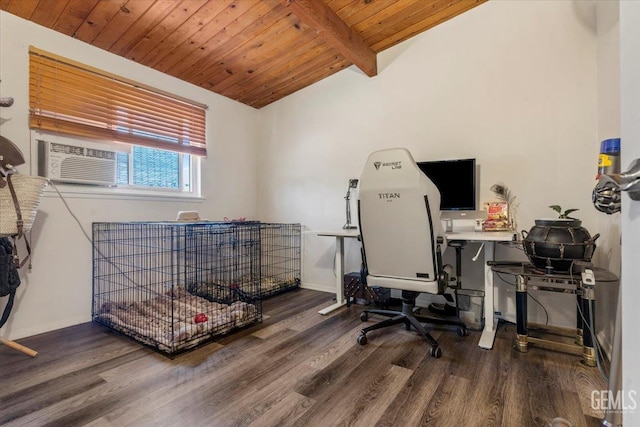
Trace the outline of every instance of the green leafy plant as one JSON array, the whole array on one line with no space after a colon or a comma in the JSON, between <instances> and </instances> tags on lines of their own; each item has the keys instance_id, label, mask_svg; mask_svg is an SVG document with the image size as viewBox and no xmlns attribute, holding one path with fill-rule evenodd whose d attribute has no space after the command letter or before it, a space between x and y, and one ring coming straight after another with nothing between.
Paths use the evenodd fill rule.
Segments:
<instances>
[{"instance_id":1,"label":"green leafy plant","mask_svg":"<svg viewBox=\"0 0 640 427\"><path fill-rule=\"evenodd\" d=\"M559 219L571 219L575 220L576 218L569 216L570 214L579 210L580 209L567 209L563 211L560 205L550 205L549 207L558 213L559 217Z\"/></svg>"}]
</instances>

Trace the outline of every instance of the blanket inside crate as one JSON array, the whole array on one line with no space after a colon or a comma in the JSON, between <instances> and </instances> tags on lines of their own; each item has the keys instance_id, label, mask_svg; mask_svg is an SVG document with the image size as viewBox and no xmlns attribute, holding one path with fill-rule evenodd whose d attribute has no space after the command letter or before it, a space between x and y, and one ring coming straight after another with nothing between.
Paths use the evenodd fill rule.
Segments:
<instances>
[{"instance_id":1,"label":"blanket inside crate","mask_svg":"<svg viewBox=\"0 0 640 427\"><path fill-rule=\"evenodd\" d=\"M261 295L268 295L275 292L298 286L299 284L297 279L293 277L284 278L276 276L263 276L261 279Z\"/></svg>"},{"instance_id":2,"label":"blanket inside crate","mask_svg":"<svg viewBox=\"0 0 640 427\"><path fill-rule=\"evenodd\" d=\"M294 277L285 278L274 276L263 276L260 280L259 284L254 280L249 277L244 277L232 282L228 281L208 282L193 283L187 289L193 294L207 299L211 301L217 301L240 300L251 304L256 298L299 285L299 280Z\"/></svg>"},{"instance_id":3,"label":"blanket inside crate","mask_svg":"<svg viewBox=\"0 0 640 427\"><path fill-rule=\"evenodd\" d=\"M180 287L174 287L163 294L141 301L106 302L102 304L95 315L96 320L145 344L156 347L160 350L171 352L192 347L213 336L224 334L232 330L252 323L259 320L256 305L238 300L229 304L215 302L192 294Z\"/></svg>"}]
</instances>

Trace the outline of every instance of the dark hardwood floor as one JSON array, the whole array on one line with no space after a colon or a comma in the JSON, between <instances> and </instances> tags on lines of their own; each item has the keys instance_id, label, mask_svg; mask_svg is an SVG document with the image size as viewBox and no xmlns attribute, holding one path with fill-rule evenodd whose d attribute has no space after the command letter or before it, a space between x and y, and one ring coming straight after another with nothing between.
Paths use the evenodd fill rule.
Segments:
<instances>
[{"instance_id":1,"label":"dark hardwood floor","mask_svg":"<svg viewBox=\"0 0 640 427\"><path fill-rule=\"evenodd\" d=\"M316 312L330 303L331 295L308 290L298 290L264 301L264 322L174 358L170 359L91 322L18 341L40 352L34 359L0 344L0 425L5 426L265 426L333 426L344 425L371 426L548 426L552 418L562 416L577 426L597 426L603 414L591 409L590 391L607 389L596 368L583 367L578 356L536 349L522 355L512 348L515 325L501 323L493 350L481 350L477 345L481 333L473 332L467 337L458 337L454 329L433 331L445 354L439 360L428 356L428 343L400 326L370 333L368 345L357 345L356 336L362 325L358 314L364 307L353 305L323 317ZM380 320L372 315L367 323Z\"/></svg>"}]
</instances>

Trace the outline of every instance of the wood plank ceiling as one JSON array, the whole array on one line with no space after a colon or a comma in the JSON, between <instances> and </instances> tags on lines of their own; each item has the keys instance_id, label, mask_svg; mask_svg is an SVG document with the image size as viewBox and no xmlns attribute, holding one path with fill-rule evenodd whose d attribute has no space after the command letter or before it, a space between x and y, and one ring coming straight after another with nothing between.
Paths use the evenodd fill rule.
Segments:
<instances>
[{"instance_id":1,"label":"wood plank ceiling","mask_svg":"<svg viewBox=\"0 0 640 427\"><path fill-rule=\"evenodd\" d=\"M370 77L376 75L376 54L478 5L487 0L0 0L0 9L28 20L253 107L260 108L299 90L354 64Z\"/></svg>"}]
</instances>

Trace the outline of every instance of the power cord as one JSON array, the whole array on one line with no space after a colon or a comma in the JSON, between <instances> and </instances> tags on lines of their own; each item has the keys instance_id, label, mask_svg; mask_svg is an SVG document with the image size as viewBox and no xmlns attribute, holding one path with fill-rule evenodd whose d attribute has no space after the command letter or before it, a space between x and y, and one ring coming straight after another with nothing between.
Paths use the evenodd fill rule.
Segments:
<instances>
[{"instance_id":1,"label":"power cord","mask_svg":"<svg viewBox=\"0 0 640 427\"><path fill-rule=\"evenodd\" d=\"M549 321L549 315L547 310L544 306L544 305L540 303L540 301L533 296L527 292L527 296L537 303L543 310L544 311L546 320L545 321L545 326L547 326ZM504 273L496 272L497 276L505 283L510 286L516 288L516 284L510 282L501 276Z\"/></svg>"},{"instance_id":2,"label":"power cord","mask_svg":"<svg viewBox=\"0 0 640 427\"><path fill-rule=\"evenodd\" d=\"M609 380L608 375L606 375L602 366L602 361L604 357L603 351L599 343L596 338L595 331L595 326L593 316L592 307L590 303L588 306L588 313L589 321L587 321L580 305L576 301L577 310L582 320L582 324L587 328L588 332L591 336L592 342L596 350L596 364L598 368L600 375L608 384ZM574 280L573 276L573 272L571 268L570 274L572 281Z\"/></svg>"},{"instance_id":3,"label":"power cord","mask_svg":"<svg viewBox=\"0 0 640 427\"><path fill-rule=\"evenodd\" d=\"M524 253L525 252L521 241L510 241L506 242L495 242L500 245L505 246L511 249L515 249L520 251Z\"/></svg>"},{"instance_id":4,"label":"power cord","mask_svg":"<svg viewBox=\"0 0 640 427\"><path fill-rule=\"evenodd\" d=\"M596 357L596 364L601 376L605 381L609 381L608 377L604 371L604 369L601 364L601 360L605 358L602 349L595 336L593 325L593 314L591 309L591 305L589 305L589 314L588 312L589 321L585 318L584 314L580 305L576 303L577 308L584 325L586 326L592 338L592 341L595 347L597 352Z\"/></svg>"},{"instance_id":5,"label":"power cord","mask_svg":"<svg viewBox=\"0 0 640 427\"><path fill-rule=\"evenodd\" d=\"M74 219L78 225L80 229L86 238L92 245L96 249L93 243L92 239L85 230L80 221L73 211L71 209L68 203L56 186L53 181L49 181L49 183L56 192L70 214Z\"/></svg>"},{"instance_id":6,"label":"power cord","mask_svg":"<svg viewBox=\"0 0 640 427\"><path fill-rule=\"evenodd\" d=\"M69 213L73 218L76 222L85 237L91 245L92 249L104 260L106 261L121 274L128 281L133 285L136 286L136 283L124 272L98 249L92 239L86 231L83 226L79 219L73 211L66 200L53 182L49 180L49 183L56 192L65 206Z\"/></svg>"}]
</instances>

